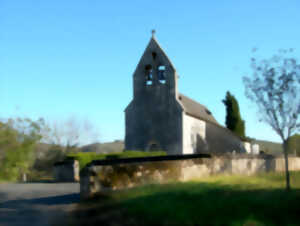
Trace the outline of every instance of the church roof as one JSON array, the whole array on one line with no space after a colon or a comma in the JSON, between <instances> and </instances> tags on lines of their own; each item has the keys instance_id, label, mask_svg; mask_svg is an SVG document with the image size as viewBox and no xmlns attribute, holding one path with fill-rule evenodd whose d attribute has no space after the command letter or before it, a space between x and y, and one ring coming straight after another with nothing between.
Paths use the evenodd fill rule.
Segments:
<instances>
[{"instance_id":1,"label":"church roof","mask_svg":"<svg viewBox=\"0 0 300 226\"><path fill-rule=\"evenodd\" d=\"M211 112L203 105L193 100L188 97L184 96L183 94L179 94L179 100L183 106L184 110L188 115L213 123L219 125L215 118L213 116Z\"/></svg>"},{"instance_id":2,"label":"church roof","mask_svg":"<svg viewBox=\"0 0 300 226\"><path fill-rule=\"evenodd\" d=\"M147 47L145 53L147 50L147 48L151 47L156 46L156 50L159 50L161 53L166 59L169 63L171 67L175 70L176 70L174 66L174 65L165 52L162 48L159 43L155 37L156 36L152 36L149 43Z\"/></svg>"}]
</instances>

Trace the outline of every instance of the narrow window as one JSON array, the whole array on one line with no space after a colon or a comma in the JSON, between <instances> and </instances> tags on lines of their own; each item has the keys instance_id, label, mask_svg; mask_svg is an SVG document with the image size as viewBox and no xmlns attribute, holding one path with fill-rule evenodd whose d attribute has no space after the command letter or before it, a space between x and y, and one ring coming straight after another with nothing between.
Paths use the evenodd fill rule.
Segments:
<instances>
[{"instance_id":1,"label":"narrow window","mask_svg":"<svg viewBox=\"0 0 300 226\"><path fill-rule=\"evenodd\" d=\"M156 52L152 52L152 56L155 61L157 55Z\"/></svg>"},{"instance_id":2,"label":"narrow window","mask_svg":"<svg viewBox=\"0 0 300 226\"><path fill-rule=\"evenodd\" d=\"M205 109L206 113L210 115L212 115L212 113L207 109Z\"/></svg>"},{"instance_id":3,"label":"narrow window","mask_svg":"<svg viewBox=\"0 0 300 226\"><path fill-rule=\"evenodd\" d=\"M166 74L165 76L166 67L162 65L158 67L158 79L161 84L165 84L166 82Z\"/></svg>"},{"instance_id":4,"label":"narrow window","mask_svg":"<svg viewBox=\"0 0 300 226\"><path fill-rule=\"evenodd\" d=\"M146 79L146 85L152 85L153 83L153 70L151 65L146 65L145 70L146 72L145 77L146 75L145 81Z\"/></svg>"}]
</instances>

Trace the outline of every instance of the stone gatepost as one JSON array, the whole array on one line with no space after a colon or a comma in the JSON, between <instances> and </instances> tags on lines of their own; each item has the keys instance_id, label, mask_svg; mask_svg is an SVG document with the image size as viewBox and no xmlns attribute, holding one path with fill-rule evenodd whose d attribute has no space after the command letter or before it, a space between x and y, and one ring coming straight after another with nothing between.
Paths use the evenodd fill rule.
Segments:
<instances>
[{"instance_id":1,"label":"stone gatepost","mask_svg":"<svg viewBox=\"0 0 300 226\"><path fill-rule=\"evenodd\" d=\"M77 182L80 180L79 171L80 170L79 163L77 160L66 160L64 161L55 163L54 166L54 177L55 181L60 182Z\"/></svg>"}]
</instances>

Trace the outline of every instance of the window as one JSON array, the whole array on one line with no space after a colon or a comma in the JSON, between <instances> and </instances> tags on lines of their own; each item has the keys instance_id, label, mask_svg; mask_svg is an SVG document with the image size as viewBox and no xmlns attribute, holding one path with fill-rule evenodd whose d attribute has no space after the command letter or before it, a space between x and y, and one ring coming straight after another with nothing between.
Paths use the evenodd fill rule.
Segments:
<instances>
[{"instance_id":1,"label":"window","mask_svg":"<svg viewBox=\"0 0 300 226\"><path fill-rule=\"evenodd\" d=\"M145 70L146 74L145 75L146 85L152 85L153 83L153 70L151 65L146 65Z\"/></svg>"},{"instance_id":2,"label":"window","mask_svg":"<svg viewBox=\"0 0 300 226\"><path fill-rule=\"evenodd\" d=\"M155 61L157 55L156 52L152 52L152 56Z\"/></svg>"},{"instance_id":3,"label":"window","mask_svg":"<svg viewBox=\"0 0 300 226\"><path fill-rule=\"evenodd\" d=\"M166 77L165 73L166 71L166 67L162 65L158 67L158 79L161 84L165 84L166 82Z\"/></svg>"},{"instance_id":4,"label":"window","mask_svg":"<svg viewBox=\"0 0 300 226\"><path fill-rule=\"evenodd\" d=\"M205 109L205 112L210 115L212 115L212 113L207 109Z\"/></svg>"}]
</instances>

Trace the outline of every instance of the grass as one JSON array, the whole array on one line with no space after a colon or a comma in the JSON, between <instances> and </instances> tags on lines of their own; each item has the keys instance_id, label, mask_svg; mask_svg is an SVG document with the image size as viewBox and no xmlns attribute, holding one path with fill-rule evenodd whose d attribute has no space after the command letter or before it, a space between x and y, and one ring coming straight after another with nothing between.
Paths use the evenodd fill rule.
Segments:
<instances>
[{"instance_id":1,"label":"grass","mask_svg":"<svg viewBox=\"0 0 300 226\"><path fill-rule=\"evenodd\" d=\"M81 152L67 155L67 158L71 158L75 159L79 161L80 169L84 168L87 164L94 160L114 159L123 158L145 157L154 156L159 156L166 155L166 152L162 151L153 151L149 152L139 151L126 151L122 152L118 152L116 153L104 154L100 153L100 154L92 152Z\"/></svg>"},{"instance_id":2,"label":"grass","mask_svg":"<svg viewBox=\"0 0 300 226\"><path fill-rule=\"evenodd\" d=\"M71 158L79 161L80 169L84 168L87 164L94 160L98 160L105 159L105 154L99 154L91 152L87 153L83 153L79 152L80 153L73 154L69 154L68 153L67 158Z\"/></svg>"},{"instance_id":3,"label":"grass","mask_svg":"<svg viewBox=\"0 0 300 226\"><path fill-rule=\"evenodd\" d=\"M284 191L285 182L284 175L280 173L264 174L249 177L245 176L219 176L204 178L200 180L182 183L177 182L165 184L153 184L121 191L117 191L100 195L96 199L83 202L79 205L77 209L72 215L72 220L69 225L164 225L230 225L234 226L241 225L299 225L300 221L300 172L291 172L292 186L293 190L289 192Z\"/></svg>"}]
</instances>

